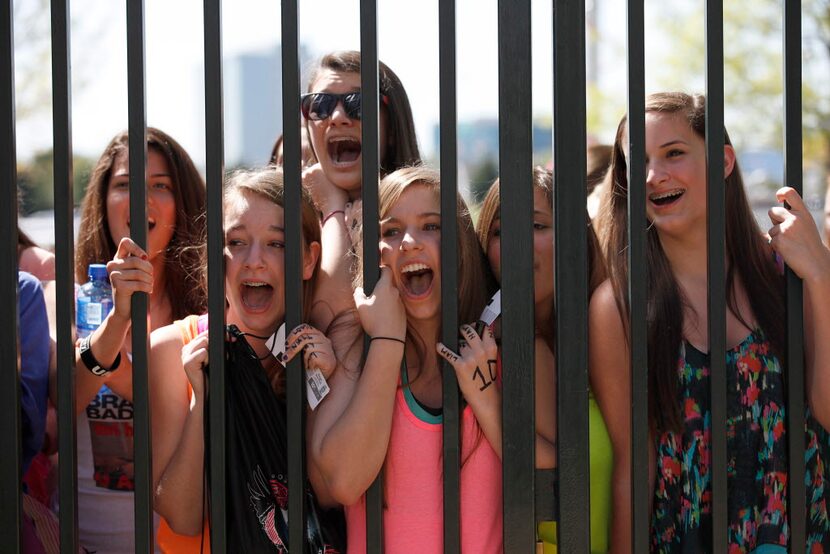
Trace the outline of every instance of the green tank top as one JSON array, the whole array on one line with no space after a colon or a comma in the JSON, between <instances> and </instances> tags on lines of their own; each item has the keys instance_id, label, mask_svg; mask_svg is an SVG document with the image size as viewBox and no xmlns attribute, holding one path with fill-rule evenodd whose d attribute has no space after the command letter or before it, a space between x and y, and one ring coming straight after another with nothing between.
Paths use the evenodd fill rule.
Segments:
<instances>
[{"instance_id":1,"label":"green tank top","mask_svg":"<svg viewBox=\"0 0 830 554\"><path fill-rule=\"evenodd\" d=\"M611 481L613 466L613 455L611 443L604 420L594 397L590 393L589 400L590 503L591 554L607 553L611 508ZM544 521L539 523L537 531L539 539L543 542L543 554L557 554L557 523L553 521Z\"/></svg>"}]
</instances>

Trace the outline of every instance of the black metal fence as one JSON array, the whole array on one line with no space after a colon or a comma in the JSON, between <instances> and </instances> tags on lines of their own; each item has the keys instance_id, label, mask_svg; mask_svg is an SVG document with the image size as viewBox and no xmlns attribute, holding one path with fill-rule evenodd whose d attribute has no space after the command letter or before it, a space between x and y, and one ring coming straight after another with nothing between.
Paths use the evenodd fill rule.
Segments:
<instances>
[{"instance_id":1,"label":"black metal fence","mask_svg":"<svg viewBox=\"0 0 830 554\"><path fill-rule=\"evenodd\" d=\"M500 0L498 10L501 211L502 247L512 261L503 271L503 414L504 552L534 552L536 521L558 512L559 552L589 552L588 396L587 351L588 256L584 222L585 96L585 1L553 0L555 217L557 244L555 265L557 320L559 487L555 502L541 485L551 477L534 469L534 380L532 251L524 246L532 241L532 180L530 0ZM72 170L69 0L51 0L57 281L60 490L60 537L63 552L78 552L74 399L73 284ZM644 10L642 0L627 0L629 151L630 318L632 383L632 551L640 553L649 549L649 522L645 240ZM443 342L457 347L455 202L457 190L455 0L439 3ZM217 315L225 310L221 184L223 175L221 0L204 0L206 157L209 311ZM298 1L282 0L282 71L287 233L286 298L288 329L301 322L300 143ZM0 305L16 306L17 216L12 0L0 1L0 170L2 178L0 237ZM2 368L0 435L0 528L4 537L0 552L21 552L20 445L17 372L16 310L0 309L0 364ZM134 380L136 480L135 499L136 552L153 551L150 433L148 407L146 294L133 296L132 344ZM714 185L723 173L723 0L706 1L706 64L708 179ZM801 44L800 1L784 1L786 183L801 184ZM377 0L360 1L363 106L362 126L364 183L373 182L378 168L378 89ZM459 404L454 372L444 367L444 551L460 553ZM144 0L127 1L130 160L134 166L145 166ZM726 382L724 358L712 357L713 552L726 552ZM725 351L725 202L721 187L709 186L709 341L712 352ZM788 353L789 429L804 428L801 282L788 272ZM210 402L212 551L229 551L225 526L225 457L224 402ZM794 463L789 475L791 552L803 551L805 542L804 464ZM289 445L302 445L305 392L297 359L287 373ZM147 236L144 173L134 170L130 175L131 218L133 239L144 248ZM379 478L367 494L368 552L382 552L382 495ZM290 552L302 552L305 534L302 495L289 496ZM370 245L378 239L377 189L365 185L363 192L365 242ZM224 390L223 343L210 343L210 397L221 398ZM305 480L305 449L289 449L289 488L298 491ZM378 251L367 247L365 265L367 291L375 285ZM789 432L789 460L803 460L804 435ZM222 318L211 317L209 333L221 337Z\"/></svg>"}]
</instances>

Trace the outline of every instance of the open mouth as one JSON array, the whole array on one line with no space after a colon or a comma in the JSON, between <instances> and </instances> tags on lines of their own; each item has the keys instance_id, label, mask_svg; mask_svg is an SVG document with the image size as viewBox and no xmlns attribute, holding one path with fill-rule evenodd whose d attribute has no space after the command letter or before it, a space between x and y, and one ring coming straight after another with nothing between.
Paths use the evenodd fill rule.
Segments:
<instances>
[{"instance_id":1,"label":"open mouth","mask_svg":"<svg viewBox=\"0 0 830 554\"><path fill-rule=\"evenodd\" d=\"M402 284L408 296L415 298L419 298L427 295L432 287L434 273L433 270L423 263L412 263L405 266L401 269L402 280Z\"/></svg>"},{"instance_id":2,"label":"open mouth","mask_svg":"<svg viewBox=\"0 0 830 554\"><path fill-rule=\"evenodd\" d=\"M245 281L240 286L240 296L243 304L248 310L255 311L262 311L268 308L273 297L274 288L267 283L260 281Z\"/></svg>"},{"instance_id":3,"label":"open mouth","mask_svg":"<svg viewBox=\"0 0 830 554\"><path fill-rule=\"evenodd\" d=\"M153 219L149 219L148 222L148 230L153 230L156 225L155 220ZM130 222L128 219L127 224L129 230L130 227Z\"/></svg>"},{"instance_id":4,"label":"open mouth","mask_svg":"<svg viewBox=\"0 0 830 554\"><path fill-rule=\"evenodd\" d=\"M329 158L336 164L349 164L358 160L361 154L362 147L360 141L349 137L339 137L328 140L328 150Z\"/></svg>"},{"instance_id":5,"label":"open mouth","mask_svg":"<svg viewBox=\"0 0 830 554\"><path fill-rule=\"evenodd\" d=\"M668 191L658 194L656 193L649 196L650 201L657 206L664 206L669 205L677 201L686 191L682 189L677 189Z\"/></svg>"}]
</instances>

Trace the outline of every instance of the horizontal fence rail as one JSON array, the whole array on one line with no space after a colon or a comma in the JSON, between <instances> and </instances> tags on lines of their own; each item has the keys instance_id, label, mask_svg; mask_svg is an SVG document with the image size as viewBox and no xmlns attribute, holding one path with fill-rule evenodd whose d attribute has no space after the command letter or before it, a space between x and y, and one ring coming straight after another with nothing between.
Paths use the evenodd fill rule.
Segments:
<instances>
[{"instance_id":1,"label":"horizontal fence rail","mask_svg":"<svg viewBox=\"0 0 830 554\"><path fill-rule=\"evenodd\" d=\"M500 221L502 265L502 412L503 552L536 552L538 522L556 519L559 552L591 552L588 335L590 259L585 211L586 108L585 1L553 0L553 137L556 315L557 421L557 470L535 469L535 334L533 264L533 186L531 0L498 0L498 49ZM623 551L647 552L651 543L649 453L654 437L649 436L648 247L644 5L636 0L626 2L627 45L628 317L630 380L631 406L630 545L613 545ZM69 0L51 0L55 225L60 536L61 552L79 551L75 388L73 190L73 164ZM727 416L726 318L727 294L725 165L723 0L706 0L706 92L708 336L711 378L711 535L712 553L728 551ZM456 216L459 186L457 23L456 2L439 2L442 342L457 352L459 317L459 233ZM207 272L209 335L225 336L225 279L222 186L224 175L222 0L204 0ZM281 2L281 66L286 238L286 329L292 329L303 322L302 145L299 0ZM19 346L18 309L0 310L0 362L4 368L0 424L0 446L5 454L0 465L0 526L4 539L3 552L24 552L20 408ZM791 552L804 552L808 539L806 506L803 290L800 278L787 269L787 301L788 517ZM135 472L135 552L154 552L152 442L150 423L148 296L141 292L131 297ZM377 245L382 93L379 71L377 0L360 0L363 243ZM146 171L148 161L145 83L145 1L130 0L127 5L127 39L131 239L146 250L148 237ZM235 552L229 536L224 340L213 340L210 346L206 496L212 552ZM463 552L461 425L464 406L452 366L443 362L443 441L440 477L443 484L443 548L448 554ZM307 549L306 398L300 357L287 366L288 486L288 550L300 553ZM802 194L801 2L783 2L785 182ZM15 112L13 0L0 2L0 170L5 184L17 183ZM18 305L17 189L8 185L2 188L0 270L0 305ZM383 470L365 495L367 553L381 553L396 537L383 536L387 497ZM379 250L364 248L364 288L369 295L378 281Z\"/></svg>"}]
</instances>

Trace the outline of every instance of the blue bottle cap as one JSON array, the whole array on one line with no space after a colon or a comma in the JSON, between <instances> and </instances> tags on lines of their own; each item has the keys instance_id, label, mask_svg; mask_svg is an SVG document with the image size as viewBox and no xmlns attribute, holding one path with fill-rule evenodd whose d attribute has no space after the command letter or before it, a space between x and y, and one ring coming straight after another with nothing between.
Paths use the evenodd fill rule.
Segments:
<instances>
[{"instance_id":1,"label":"blue bottle cap","mask_svg":"<svg viewBox=\"0 0 830 554\"><path fill-rule=\"evenodd\" d=\"M107 269L105 264L90 264L88 268L88 277L90 281L97 280L101 280L108 281L108 276Z\"/></svg>"}]
</instances>

